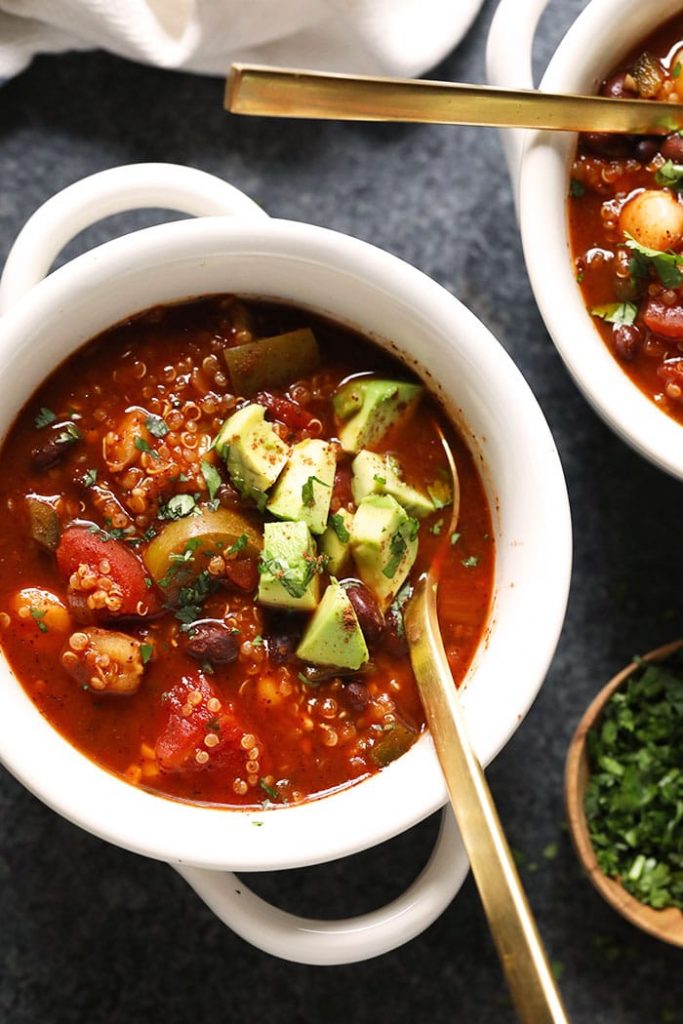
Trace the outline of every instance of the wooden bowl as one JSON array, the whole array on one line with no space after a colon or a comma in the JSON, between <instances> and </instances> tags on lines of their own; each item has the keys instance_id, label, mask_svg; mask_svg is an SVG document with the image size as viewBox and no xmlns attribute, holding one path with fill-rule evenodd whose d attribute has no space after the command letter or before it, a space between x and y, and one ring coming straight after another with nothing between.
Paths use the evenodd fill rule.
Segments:
<instances>
[{"instance_id":1,"label":"wooden bowl","mask_svg":"<svg viewBox=\"0 0 683 1024\"><path fill-rule=\"evenodd\" d=\"M616 881L605 875L599 868L590 837L584 809L584 796L589 777L589 768L586 741L587 732L598 722L604 706L615 690L640 667L632 663L609 681L588 707L579 724L569 747L565 771L565 797L570 831L577 854L591 882L606 901L627 920L652 936L676 946L683 947L683 912L676 908L656 910L639 902ZM683 646L683 639L656 649L645 656L646 661L662 661Z\"/></svg>"}]
</instances>

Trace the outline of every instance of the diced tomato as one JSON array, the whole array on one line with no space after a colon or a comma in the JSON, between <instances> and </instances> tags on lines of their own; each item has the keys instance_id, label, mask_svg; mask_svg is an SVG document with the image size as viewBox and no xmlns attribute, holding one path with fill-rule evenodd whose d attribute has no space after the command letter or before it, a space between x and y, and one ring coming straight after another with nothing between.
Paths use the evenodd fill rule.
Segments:
<instances>
[{"instance_id":1,"label":"diced tomato","mask_svg":"<svg viewBox=\"0 0 683 1024\"><path fill-rule=\"evenodd\" d=\"M275 396L267 392L260 392L255 397L254 401L267 409L275 419L296 430L302 430L308 427L315 417L302 406L290 399L280 396Z\"/></svg>"},{"instance_id":2,"label":"diced tomato","mask_svg":"<svg viewBox=\"0 0 683 1024\"><path fill-rule=\"evenodd\" d=\"M202 771L211 768L229 769L236 775L244 774L249 754L241 745L242 738L249 732L240 721L234 707L200 672L186 676L165 695L165 704L169 709L168 721L156 743L155 754L163 771L170 772ZM206 744L206 738L215 736L217 740Z\"/></svg>"},{"instance_id":3,"label":"diced tomato","mask_svg":"<svg viewBox=\"0 0 683 1024\"><path fill-rule=\"evenodd\" d=\"M257 588L259 580L258 566L256 560L252 558L233 559L226 563L225 575L230 582L239 589L245 591L253 591Z\"/></svg>"},{"instance_id":4,"label":"diced tomato","mask_svg":"<svg viewBox=\"0 0 683 1024\"><path fill-rule=\"evenodd\" d=\"M644 322L651 331L666 338L683 339L683 305L668 306L658 299L650 298L647 302L643 314Z\"/></svg>"},{"instance_id":5,"label":"diced tomato","mask_svg":"<svg viewBox=\"0 0 683 1024\"><path fill-rule=\"evenodd\" d=\"M122 599L121 607L116 611L101 609L104 615L114 617L138 616L141 608L147 608L146 614L157 614L162 608L157 590L148 584L149 577L142 562L126 544L116 539L106 540L89 526L73 526L64 531L56 553L57 564L60 570L68 580L83 564L99 576L108 576L120 591ZM101 567L103 562L107 564L109 571L105 573ZM87 591L76 591L78 595L88 596Z\"/></svg>"},{"instance_id":6,"label":"diced tomato","mask_svg":"<svg viewBox=\"0 0 683 1024\"><path fill-rule=\"evenodd\" d=\"M351 467L347 464L338 464L336 469L333 487L332 503L334 508L346 508L350 505L353 505L353 496L351 486L352 476Z\"/></svg>"}]
</instances>

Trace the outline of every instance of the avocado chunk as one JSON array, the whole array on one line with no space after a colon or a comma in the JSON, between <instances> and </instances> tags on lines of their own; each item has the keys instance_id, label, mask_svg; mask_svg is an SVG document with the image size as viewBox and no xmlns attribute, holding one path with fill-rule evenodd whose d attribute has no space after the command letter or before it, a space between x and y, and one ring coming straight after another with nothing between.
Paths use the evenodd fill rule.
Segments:
<instances>
[{"instance_id":1,"label":"avocado chunk","mask_svg":"<svg viewBox=\"0 0 683 1024\"><path fill-rule=\"evenodd\" d=\"M326 526L336 467L334 447L328 442L314 438L303 440L293 446L286 467L280 476L266 507L269 512L280 519L303 521L314 534L322 534Z\"/></svg>"},{"instance_id":2,"label":"avocado chunk","mask_svg":"<svg viewBox=\"0 0 683 1024\"><path fill-rule=\"evenodd\" d=\"M350 533L353 520L353 514L343 508L329 516L327 527L322 535L320 542L320 551L328 557L327 568L330 574L336 576L342 573L350 556Z\"/></svg>"},{"instance_id":3,"label":"avocado chunk","mask_svg":"<svg viewBox=\"0 0 683 1024\"><path fill-rule=\"evenodd\" d=\"M345 452L357 453L364 447L375 447L390 429L407 421L415 410L423 392L421 385L397 381L360 377L349 381L338 389L333 398L333 404L336 415L342 424L339 430L339 439Z\"/></svg>"},{"instance_id":4,"label":"avocado chunk","mask_svg":"<svg viewBox=\"0 0 683 1024\"><path fill-rule=\"evenodd\" d=\"M405 580L414 563L418 549L417 533L420 526L391 495L372 495L362 500L355 514L351 531L351 550L361 579L373 592L383 611L389 606Z\"/></svg>"},{"instance_id":5,"label":"avocado chunk","mask_svg":"<svg viewBox=\"0 0 683 1024\"><path fill-rule=\"evenodd\" d=\"M224 422L214 442L218 455L226 461L231 481L243 497L253 498L260 510L265 507L267 490L275 483L287 460L290 447L281 440L271 425L264 420L265 410L261 405L251 403L241 408Z\"/></svg>"},{"instance_id":6,"label":"avocado chunk","mask_svg":"<svg viewBox=\"0 0 683 1024\"><path fill-rule=\"evenodd\" d=\"M368 649L354 609L345 591L337 580L333 579L327 588L319 605L310 621L297 649L296 653L299 658L314 664L334 666L340 669L357 669L369 659Z\"/></svg>"},{"instance_id":7,"label":"avocado chunk","mask_svg":"<svg viewBox=\"0 0 683 1024\"><path fill-rule=\"evenodd\" d=\"M394 497L406 510L410 515L422 518L434 512L434 504L427 495L407 484L402 479L402 470L400 464L394 456L387 454L382 455L362 449L352 463L352 491L355 502L359 504L366 497L373 494L388 494Z\"/></svg>"},{"instance_id":8,"label":"avocado chunk","mask_svg":"<svg viewBox=\"0 0 683 1024\"><path fill-rule=\"evenodd\" d=\"M323 560L318 556L314 540L306 524L302 522L276 522L265 524L263 550L259 564L260 579L257 597L260 603L268 606L310 611L317 607L319 599L319 574L323 566Z\"/></svg>"}]
</instances>

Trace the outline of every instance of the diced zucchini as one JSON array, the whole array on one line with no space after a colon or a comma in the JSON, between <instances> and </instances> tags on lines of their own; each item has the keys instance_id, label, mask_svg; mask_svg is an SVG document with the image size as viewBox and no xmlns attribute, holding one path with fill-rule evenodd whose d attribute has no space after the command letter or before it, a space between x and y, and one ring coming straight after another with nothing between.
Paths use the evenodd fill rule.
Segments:
<instances>
[{"instance_id":1,"label":"diced zucchini","mask_svg":"<svg viewBox=\"0 0 683 1024\"><path fill-rule=\"evenodd\" d=\"M308 327L271 337L224 349L224 357L228 367L233 393L248 397L259 391L282 386L307 376L320 366L320 354L317 342L313 333Z\"/></svg>"}]
</instances>

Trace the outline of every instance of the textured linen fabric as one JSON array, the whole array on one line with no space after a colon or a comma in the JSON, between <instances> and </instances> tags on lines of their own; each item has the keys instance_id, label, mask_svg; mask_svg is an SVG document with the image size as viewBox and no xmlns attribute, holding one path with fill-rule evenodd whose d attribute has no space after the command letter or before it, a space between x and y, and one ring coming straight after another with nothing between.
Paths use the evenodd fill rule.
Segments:
<instances>
[{"instance_id":1,"label":"textured linen fabric","mask_svg":"<svg viewBox=\"0 0 683 1024\"><path fill-rule=\"evenodd\" d=\"M65 50L103 48L129 59L168 68L180 68L208 74L225 74L234 59L261 63L302 65L326 70L411 76L423 72L441 60L465 33L483 0L0 0L0 78L8 78L22 70L36 53L57 52Z\"/></svg>"}]
</instances>

